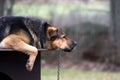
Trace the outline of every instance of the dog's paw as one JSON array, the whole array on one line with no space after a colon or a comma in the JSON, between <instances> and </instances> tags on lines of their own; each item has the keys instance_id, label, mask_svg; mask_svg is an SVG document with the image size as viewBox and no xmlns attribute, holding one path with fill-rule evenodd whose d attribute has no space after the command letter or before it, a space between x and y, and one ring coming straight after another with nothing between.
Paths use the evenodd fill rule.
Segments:
<instances>
[{"instance_id":1,"label":"dog's paw","mask_svg":"<svg viewBox=\"0 0 120 80\"><path fill-rule=\"evenodd\" d=\"M26 64L26 67L28 71L32 71L33 67L33 64L30 64L30 63L29 59Z\"/></svg>"}]
</instances>

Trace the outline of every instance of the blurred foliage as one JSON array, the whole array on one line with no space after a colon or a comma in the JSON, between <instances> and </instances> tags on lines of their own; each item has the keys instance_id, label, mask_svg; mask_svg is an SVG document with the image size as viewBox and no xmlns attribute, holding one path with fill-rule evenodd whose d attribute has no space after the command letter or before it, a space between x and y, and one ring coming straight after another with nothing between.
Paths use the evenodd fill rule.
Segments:
<instances>
[{"instance_id":1,"label":"blurred foliage","mask_svg":"<svg viewBox=\"0 0 120 80\"><path fill-rule=\"evenodd\" d=\"M96 10L99 11L109 11L109 9L108 8L103 6L99 6L95 7L94 5L88 5L90 6L84 5L72 5L68 4L64 5L58 4L54 5L56 4L45 4L37 5L39 4L24 5L20 4L16 4L15 3L14 8L13 14L15 15L30 16L40 17L48 19L51 19L51 14L50 16L51 12L53 12L57 15L60 16L60 15L64 16L65 15L70 15L68 14L72 11L77 11L77 13L80 13L82 11L83 14L88 13L87 11L90 11L88 10L93 11L91 10L96 11Z\"/></svg>"}]
</instances>

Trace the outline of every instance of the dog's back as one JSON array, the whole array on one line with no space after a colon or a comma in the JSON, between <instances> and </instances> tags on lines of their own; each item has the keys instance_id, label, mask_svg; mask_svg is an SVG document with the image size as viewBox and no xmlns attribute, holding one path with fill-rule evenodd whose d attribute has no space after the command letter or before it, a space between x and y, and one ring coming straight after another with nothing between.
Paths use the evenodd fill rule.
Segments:
<instances>
[{"instance_id":1,"label":"dog's back","mask_svg":"<svg viewBox=\"0 0 120 80\"><path fill-rule=\"evenodd\" d=\"M14 33L18 32L18 30L22 29L26 31L27 31L27 29L23 21L24 21L25 18L23 17L18 17L9 16L5 17L0 17L0 41L2 41L2 39L3 39L10 34L14 34Z\"/></svg>"}]
</instances>

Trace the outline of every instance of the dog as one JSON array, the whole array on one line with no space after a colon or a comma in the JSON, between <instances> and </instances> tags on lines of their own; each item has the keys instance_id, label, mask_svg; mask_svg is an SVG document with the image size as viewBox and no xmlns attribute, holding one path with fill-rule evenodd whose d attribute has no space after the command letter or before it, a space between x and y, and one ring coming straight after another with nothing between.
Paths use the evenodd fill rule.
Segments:
<instances>
[{"instance_id":1,"label":"dog","mask_svg":"<svg viewBox=\"0 0 120 80\"><path fill-rule=\"evenodd\" d=\"M70 52L75 47L77 43L71 39L67 37L63 31L57 27L53 26L49 24L45 21L39 20L41 19L27 17L17 16L2 16L4 17L0 17L0 48L8 48L18 51L22 52L29 55L29 58L26 64L26 67L28 71L31 71L33 68L36 57L38 53L38 49L41 48L49 49L53 50L60 49L66 52Z\"/></svg>"}]
</instances>

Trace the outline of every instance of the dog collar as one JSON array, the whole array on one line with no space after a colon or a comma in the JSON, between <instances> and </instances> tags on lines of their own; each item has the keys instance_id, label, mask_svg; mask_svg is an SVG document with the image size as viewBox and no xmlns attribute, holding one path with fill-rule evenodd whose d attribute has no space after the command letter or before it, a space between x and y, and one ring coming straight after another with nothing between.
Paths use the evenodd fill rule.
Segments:
<instances>
[{"instance_id":1,"label":"dog collar","mask_svg":"<svg viewBox=\"0 0 120 80\"><path fill-rule=\"evenodd\" d=\"M46 41L46 32L47 26L45 26L43 25L47 22L41 21L41 24L39 28L40 34L39 36L40 40L41 48L44 48L44 44Z\"/></svg>"}]
</instances>

